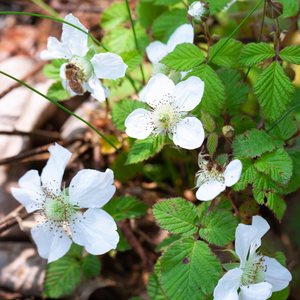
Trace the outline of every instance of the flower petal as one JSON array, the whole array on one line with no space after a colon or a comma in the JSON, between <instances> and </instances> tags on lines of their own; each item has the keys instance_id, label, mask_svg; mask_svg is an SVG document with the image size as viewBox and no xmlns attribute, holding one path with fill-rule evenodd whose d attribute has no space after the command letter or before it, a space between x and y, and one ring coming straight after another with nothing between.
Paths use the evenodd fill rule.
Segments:
<instances>
[{"instance_id":1,"label":"flower petal","mask_svg":"<svg viewBox=\"0 0 300 300\"><path fill-rule=\"evenodd\" d=\"M104 172L88 169L80 170L71 181L69 188L69 202L74 205L76 204L81 207L90 208L99 208L106 204L110 200L114 194L116 190L115 186L113 185L114 179L114 175L112 170L108 169Z\"/></svg>"},{"instance_id":2,"label":"flower petal","mask_svg":"<svg viewBox=\"0 0 300 300\"><path fill-rule=\"evenodd\" d=\"M272 294L271 287L272 287L269 283L265 282L260 282L262 283L247 285L249 286L241 286L241 290L239 295L239 299L242 300L265 300L269 298Z\"/></svg>"},{"instance_id":3,"label":"flower petal","mask_svg":"<svg viewBox=\"0 0 300 300\"><path fill-rule=\"evenodd\" d=\"M146 47L146 51L148 58L153 65L157 64L158 62L168 54L168 46L159 41L155 41L151 43Z\"/></svg>"},{"instance_id":4,"label":"flower petal","mask_svg":"<svg viewBox=\"0 0 300 300\"><path fill-rule=\"evenodd\" d=\"M107 79L111 79L116 80L116 79L124 77L125 75L126 70L128 66L124 63L123 59L118 55L113 53L108 52L106 53L95 54L91 60L91 62L94 68L95 73L98 78Z\"/></svg>"},{"instance_id":5,"label":"flower petal","mask_svg":"<svg viewBox=\"0 0 300 300\"><path fill-rule=\"evenodd\" d=\"M125 131L128 136L139 139L144 139L148 137L150 135L154 128L153 126L149 124L149 122L153 114L149 111L141 108L139 108L135 110L126 118L125 122L126 130L127 131Z\"/></svg>"},{"instance_id":6,"label":"flower petal","mask_svg":"<svg viewBox=\"0 0 300 300\"><path fill-rule=\"evenodd\" d=\"M175 98L176 96L175 101L177 105L181 111L190 111L196 107L200 102L202 98L204 91L204 83L200 78L193 76L189 77L186 81L180 82L176 85L173 91L173 95Z\"/></svg>"},{"instance_id":7,"label":"flower petal","mask_svg":"<svg viewBox=\"0 0 300 300\"><path fill-rule=\"evenodd\" d=\"M100 255L105 253L111 250L111 249L115 249L119 240L119 236L117 232L117 227L115 222L111 216L103 210L95 208L89 208L83 215L75 220L75 224L71 227L72 233L72 237L74 242L85 247L86 251L94 255Z\"/></svg>"},{"instance_id":8,"label":"flower petal","mask_svg":"<svg viewBox=\"0 0 300 300\"><path fill-rule=\"evenodd\" d=\"M66 164L70 160L72 153L63 147L56 143L55 142L55 146L51 146L47 149L50 153L50 157L47 162L47 163L42 172L41 177L42 184L53 190L54 191L61 188L61 183Z\"/></svg>"},{"instance_id":9,"label":"flower petal","mask_svg":"<svg viewBox=\"0 0 300 300\"><path fill-rule=\"evenodd\" d=\"M139 93L138 95L139 99L139 101L144 102L146 102L146 95L148 91L148 85L146 85L146 86L142 88L142 89Z\"/></svg>"},{"instance_id":10,"label":"flower petal","mask_svg":"<svg viewBox=\"0 0 300 300\"><path fill-rule=\"evenodd\" d=\"M272 285L272 292L280 291L281 290L288 286L290 281L292 280L292 278L291 274L288 269L282 266L276 259L264 256L265 261L263 263L266 271L265 274L265 281L266 281Z\"/></svg>"},{"instance_id":11,"label":"flower petal","mask_svg":"<svg viewBox=\"0 0 300 300\"><path fill-rule=\"evenodd\" d=\"M182 148L191 150L194 149L198 148L202 145L205 136L203 127L201 121L199 120L195 117L186 117L178 123L173 133L173 140L174 144L179 146Z\"/></svg>"},{"instance_id":12,"label":"flower petal","mask_svg":"<svg viewBox=\"0 0 300 300\"><path fill-rule=\"evenodd\" d=\"M225 184L218 181L214 179L211 179L205 183L200 187L196 193L196 198L199 200L204 201L208 201L212 200L216 197L223 191L226 189Z\"/></svg>"},{"instance_id":13,"label":"flower petal","mask_svg":"<svg viewBox=\"0 0 300 300\"><path fill-rule=\"evenodd\" d=\"M237 291L241 283L241 277L244 271L238 268L234 268L236 269L231 270L224 275L219 281L216 287L213 292L214 300L239 300Z\"/></svg>"},{"instance_id":14,"label":"flower petal","mask_svg":"<svg viewBox=\"0 0 300 300\"><path fill-rule=\"evenodd\" d=\"M174 49L178 44L187 43L193 43L194 41L194 31L193 27L189 24L184 24L180 26L179 26L170 37L168 41L167 46L168 53L172 52Z\"/></svg>"},{"instance_id":15,"label":"flower petal","mask_svg":"<svg viewBox=\"0 0 300 300\"><path fill-rule=\"evenodd\" d=\"M47 50L42 51L40 55L41 59L43 60L60 59L58 58L65 59L70 59L72 56L72 54L68 49L66 45L58 41L57 38L53 37L48 37L47 44Z\"/></svg>"},{"instance_id":16,"label":"flower petal","mask_svg":"<svg viewBox=\"0 0 300 300\"><path fill-rule=\"evenodd\" d=\"M69 250L72 243L71 239L68 236L61 228L56 225L51 225L47 222L42 224L39 224L32 228L31 233L32 237L36 244L39 255L44 258L48 259L48 263L49 263L58 259L65 255ZM51 226L54 229L50 229Z\"/></svg>"},{"instance_id":17,"label":"flower petal","mask_svg":"<svg viewBox=\"0 0 300 300\"><path fill-rule=\"evenodd\" d=\"M92 90L91 94L94 98L100 102L104 102L106 98L106 92L103 86L101 81L95 76L94 72L90 78L89 77L88 84Z\"/></svg>"},{"instance_id":18,"label":"flower petal","mask_svg":"<svg viewBox=\"0 0 300 300\"><path fill-rule=\"evenodd\" d=\"M65 44L70 52L74 55L77 55L82 57L85 56L89 49L87 43L88 39L88 35L71 26L64 23L63 26L63 30L61 39L62 39L63 44ZM86 32L88 32L88 30L81 24L79 20L70 13L70 14L65 17L64 21L68 22L82 29Z\"/></svg>"},{"instance_id":19,"label":"flower petal","mask_svg":"<svg viewBox=\"0 0 300 300\"><path fill-rule=\"evenodd\" d=\"M147 86L148 86L148 90L145 97L146 101L151 107L155 107L159 105L159 103L162 99L164 96L169 94L173 95L173 91L175 86L174 82L165 75L161 73L159 73L151 78L148 83Z\"/></svg>"},{"instance_id":20,"label":"flower petal","mask_svg":"<svg viewBox=\"0 0 300 300\"><path fill-rule=\"evenodd\" d=\"M226 168L224 173L225 181L225 185L227 186L231 186L235 184L240 178L242 170L242 164L240 160L236 159L231 162L230 162Z\"/></svg>"}]
</instances>

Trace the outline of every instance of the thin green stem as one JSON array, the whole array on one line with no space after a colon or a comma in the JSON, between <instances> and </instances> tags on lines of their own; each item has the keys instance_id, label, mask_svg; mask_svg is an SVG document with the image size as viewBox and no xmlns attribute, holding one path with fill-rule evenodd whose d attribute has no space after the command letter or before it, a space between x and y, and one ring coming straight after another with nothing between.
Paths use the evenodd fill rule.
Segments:
<instances>
[{"instance_id":1,"label":"thin green stem","mask_svg":"<svg viewBox=\"0 0 300 300\"><path fill-rule=\"evenodd\" d=\"M227 39L214 54L209 60L208 63L211 63L215 57L227 43L238 30L244 23L252 14L259 6L264 0L261 0L252 10L246 17L239 25L231 34Z\"/></svg>"},{"instance_id":2,"label":"thin green stem","mask_svg":"<svg viewBox=\"0 0 300 300\"><path fill-rule=\"evenodd\" d=\"M41 0L30 0L33 2L43 9L56 18L61 19L62 19L60 15L54 10L49 6Z\"/></svg>"},{"instance_id":3,"label":"thin green stem","mask_svg":"<svg viewBox=\"0 0 300 300\"><path fill-rule=\"evenodd\" d=\"M295 109L299 107L300 107L300 104L299 104L295 106L285 113L278 121L267 130L266 131L267 133L273 129L277 124L278 126L278 122L279 123L290 113Z\"/></svg>"},{"instance_id":4,"label":"thin green stem","mask_svg":"<svg viewBox=\"0 0 300 300\"><path fill-rule=\"evenodd\" d=\"M275 41L274 45L274 49L276 52L276 59L278 59L280 46L280 26L278 18L275 19L276 21L277 28Z\"/></svg>"},{"instance_id":5,"label":"thin green stem","mask_svg":"<svg viewBox=\"0 0 300 300\"><path fill-rule=\"evenodd\" d=\"M128 0L126 0L126 4L131 24L134 37L136 48L136 50L140 51L139 50L138 41L136 35L134 24L132 18L130 8L128 2ZM144 86L145 84L145 78L143 69L142 64L140 66L141 72L143 83Z\"/></svg>"}]
</instances>

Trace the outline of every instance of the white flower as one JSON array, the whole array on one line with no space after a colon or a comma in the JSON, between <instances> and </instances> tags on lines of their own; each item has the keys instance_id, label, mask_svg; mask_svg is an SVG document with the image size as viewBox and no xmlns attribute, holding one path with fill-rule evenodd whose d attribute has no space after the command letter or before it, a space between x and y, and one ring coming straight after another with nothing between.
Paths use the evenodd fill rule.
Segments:
<instances>
[{"instance_id":1,"label":"white flower","mask_svg":"<svg viewBox=\"0 0 300 300\"><path fill-rule=\"evenodd\" d=\"M253 216L252 225L239 224L236 230L236 240L235 244L236 250L236 254L240 260L240 267L228 271L219 281L214 291L214 300L265 300L272 296L272 292L279 291L287 287L292 278L291 273L275 259L261 255L255 251L261 246L261 237L268 231L270 227L266 221L261 216ZM238 288L241 291L238 293Z\"/></svg>"},{"instance_id":2,"label":"white flower","mask_svg":"<svg viewBox=\"0 0 300 300\"><path fill-rule=\"evenodd\" d=\"M199 155L199 165L200 169L196 175L196 187L200 188L196 191L196 199L203 201L208 201L213 199L219 195L223 191L228 187L234 185L239 179L241 175L242 167L241 161L237 159L229 163L226 169L215 161L213 162L206 161L203 159L201 159L201 155Z\"/></svg>"},{"instance_id":3,"label":"white flower","mask_svg":"<svg viewBox=\"0 0 300 300\"><path fill-rule=\"evenodd\" d=\"M54 37L48 37L47 48L48 50L41 51L41 59L44 60L56 59L60 58L69 60L69 63L75 65L79 70L75 78L82 84L83 92L87 91L91 92L92 96L102 103L109 94L109 90L103 87L101 82L98 78L112 79L115 80L120 77L124 77L127 66L120 56L109 52L92 55L89 53L91 52L95 53L95 51L89 51L88 42L88 35L64 23L61 38L62 42L60 42ZM78 19L71 14L68 14L64 20L82 29L86 32L88 31L79 21ZM66 71L67 62L60 67L60 76L62 80L62 84L65 90L67 86ZM71 90L70 92L73 97L76 93Z\"/></svg>"},{"instance_id":4,"label":"white flower","mask_svg":"<svg viewBox=\"0 0 300 300\"><path fill-rule=\"evenodd\" d=\"M202 3L199 1L195 1L189 6L188 13L188 18L194 18L195 21L199 23L201 23L207 21L208 18L210 13L208 4L206 3Z\"/></svg>"},{"instance_id":5,"label":"white flower","mask_svg":"<svg viewBox=\"0 0 300 300\"><path fill-rule=\"evenodd\" d=\"M50 157L40 177L37 170L30 170L24 176L20 178L19 183L20 188L11 188L12 195L22 204L24 205L28 213L36 211L40 215L39 224L32 228L31 233L32 237L36 244L40 256L48 260L49 263L58 259L67 253L73 241L78 244L84 246L87 252L95 255L99 255L116 248L119 238L116 224L111 216L100 208L110 200L116 189L113 185L113 170L107 169L104 173L99 171L86 169L79 171L71 181L69 189L65 189L61 190L61 183L65 167L71 156L71 152L57 144L49 147ZM88 208L82 215L78 210L83 207ZM72 235L72 240L68 236Z\"/></svg>"},{"instance_id":6,"label":"white flower","mask_svg":"<svg viewBox=\"0 0 300 300\"><path fill-rule=\"evenodd\" d=\"M158 62L165 57L169 53L173 51L177 45L184 43L193 43L194 39L194 32L193 27L189 24L184 24L179 26L170 37L166 45L159 41L155 41L151 43L146 47L146 51L148 58L154 67L154 75L158 73L162 73L167 75L171 72L168 67ZM139 100L146 103L145 96L146 92L147 94L147 85L139 92ZM174 71L168 76L174 76L178 77L179 81L189 72L174 72ZM179 76L175 76L179 73Z\"/></svg>"},{"instance_id":7,"label":"white flower","mask_svg":"<svg viewBox=\"0 0 300 300\"><path fill-rule=\"evenodd\" d=\"M204 138L204 131L201 122L195 117L191 116L187 116L189 111L193 109L200 103L204 90L204 82L197 77L193 76L184 81L179 83L175 86L173 81L163 74L158 74L151 78L148 84L147 92L145 97L147 102L153 109L150 111L140 108L135 110L125 119L126 133L131 137L139 139L145 139L152 133L155 137L159 134L163 135L168 134L169 138L173 140L174 144L186 149L196 149L202 145Z\"/></svg>"}]
</instances>

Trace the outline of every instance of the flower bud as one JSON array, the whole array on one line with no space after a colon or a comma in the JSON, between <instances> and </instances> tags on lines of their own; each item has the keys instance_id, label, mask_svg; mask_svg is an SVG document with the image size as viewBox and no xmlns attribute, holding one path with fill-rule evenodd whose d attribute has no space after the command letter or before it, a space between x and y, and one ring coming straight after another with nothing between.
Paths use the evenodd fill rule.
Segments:
<instances>
[{"instance_id":1,"label":"flower bud","mask_svg":"<svg viewBox=\"0 0 300 300\"><path fill-rule=\"evenodd\" d=\"M232 126L228 125L226 127L225 125L222 129L223 136L226 138L230 138L234 136L234 128Z\"/></svg>"},{"instance_id":2,"label":"flower bud","mask_svg":"<svg viewBox=\"0 0 300 300\"><path fill-rule=\"evenodd\" d=\"M277 1L272 0L268 0L267 3L266 12L266 16L271 19L273 19L277 18L282 15L283 11L283 4Z\"/></svg>"},{"instance_id":3,"label":"flower bud","mask_svg":"<svg viewBox=\"0 0 300 300\"><path fill-rule=\"evenodd\" d=\"M187 13L187 17L188 19L191 23L192 25L192 21L194 18L194 22L197 23L202 23L207 21L209 17L210 13L209 7L208 3L202 3L199 1L194 1L189 7L189 9Z\"/></svg>"}]
</instances>

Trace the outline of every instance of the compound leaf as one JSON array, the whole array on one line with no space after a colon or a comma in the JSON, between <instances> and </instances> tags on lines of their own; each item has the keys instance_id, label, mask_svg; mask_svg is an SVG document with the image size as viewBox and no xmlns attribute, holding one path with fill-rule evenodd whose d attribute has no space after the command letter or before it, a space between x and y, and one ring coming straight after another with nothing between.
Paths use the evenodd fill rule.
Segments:
<instances>
[{"instance_id":1,"label":"compound leaf","mask_svg":"<svg viewBox=\"0 0 300 300\"><path fill-rule=\"evenodd\" d=\"M112 5L104 11L102 15L102 19L100 23L101 27L107 30L110 30L116 27L129 20L129 16L127 10L126 4L124 3L115 3Z\"/></svg>"},{"instance_id":2,"label":"compound leaf","mask_svg":"<svg viewBox=\"0 0 300 300\"><path fill-rule=\"evenodd\" d=\"M298 45L291 45L293 46L285 47L285 48L281 50L279 54L281 58L285 61L290 62L290 63L299 65L300 63L300 46Z\"/></svg>"}]
</instances>

